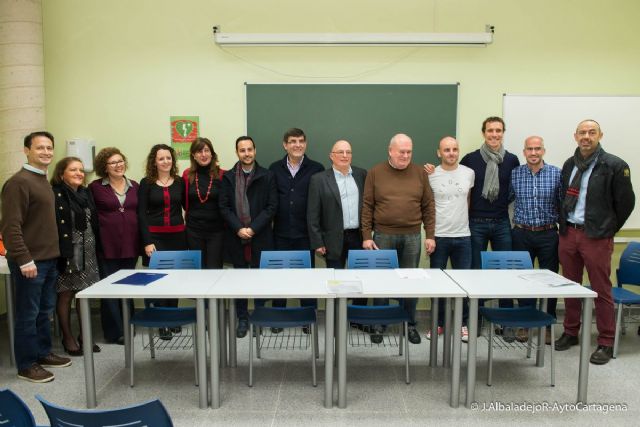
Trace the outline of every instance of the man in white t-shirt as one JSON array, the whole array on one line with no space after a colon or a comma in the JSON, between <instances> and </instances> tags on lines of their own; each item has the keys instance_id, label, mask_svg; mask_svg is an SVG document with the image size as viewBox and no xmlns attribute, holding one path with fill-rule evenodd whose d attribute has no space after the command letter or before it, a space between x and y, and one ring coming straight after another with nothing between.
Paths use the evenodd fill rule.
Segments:
<instances>
[{"instance_id":1,"label":"man in white t-shirt","mask_svg":"<svg viewBox=\"0 0 640 427\"><path fill-rule=\"evenodd\" d=\"M470 269L472 264L472 252L468 213L470 191L474 184L475 174L473 170L458 163L459 157L459 144L453 137L445 137L440 141L437 154L442 163L429 176L429 182L433 192L436 206L436 216L435 233L436 249L430 256L430 268L446 269L449 259L453 269ZM439 304L438 311L438 335L442 334L442 327L444 315L444 304ZM465 305L462 333L462 341L468 342L468 333L466 325L467 309ZM431 332L427 332L427 339L431 338Z\"/></svg>"}]
</instances>

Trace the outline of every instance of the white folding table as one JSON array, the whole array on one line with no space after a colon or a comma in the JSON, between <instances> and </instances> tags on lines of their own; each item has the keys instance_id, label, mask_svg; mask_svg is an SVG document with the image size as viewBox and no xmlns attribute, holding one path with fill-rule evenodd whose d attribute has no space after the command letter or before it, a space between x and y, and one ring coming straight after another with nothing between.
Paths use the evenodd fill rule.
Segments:
<instances>
[{"instance_id":1,"label":"white folding table","mask_svg":"<svg viewBox=\"0 0 640 427\"><path fill-rule=\"evenodd\" d=\"M90 310L90 300L103 298L118 299L129 299L152 298L162 299L183 298L191 298L196 299L197 320L197 338L196 336L199 391L199 408L204 408L208 407L207 394L205 332L205 298L210 297L208 291L223 274L225 270L148 270L121 270L94 284L76 295L81 304L81 315L87 408L95 408L97 403L95 384L94 361L92 349L92 334ZM167 275L158 280L143 286L119 284L113 282L139 272L162 273ZM122 305L125 343L125 364L129 367L129 349L132 344L129 326L130 313L128 305L125 301ZM211 325L209 332L211 340L215 341L216 349L218 340L217 327L217 306L209 306L209 314ZM211 363L218 363L219 353L211 353Z\"/></svg>"},{"instance_id":2,"label":"white folding table","mask_svg":"<svg viewBox=\"0 0 640 427\"><path fill-rule=\"evenodd\" d=\"M555 298L579 298L583 299L582 324L580 343L580 358L577 402L586 403L587 395L591 324L592 314L592 301L598 294L578 284L574 284L554 287L544 283L538 283L521 276L544 273L560 278L562 277L548 270L446 270L446 274L450 276L460 287L466 291L470 300L468 328L469 332L469 337L467 359L467 380L466 405L469 409L474 400L476 377L477 334L478 322L478 303L480 299L511 298L538 298L542 299ZM542 366L544 359L544 328L538 338L537 366Z\"/></svg>"},{"instance_id":3,"label":"white folding table","mask_svg":"<svg viewBox=\"0 0 640 427\"><path fill-rule=\"evenodd\" d=\"M286 298L292 299L303 298L326 299L325 318L325 407L330 409L333 405L333 346L334 324L334 301L335 295L328 292L326 283L334 277L334 269L235 269L225 270L225 274L208 290L209 307L216 306L217 299L229 299L229 326L230 332L229 351L230 365L235 366L236 359L235 330L236 319L234 299L244 298L263 299ZM210 369L212 392L212 408L219 408L219 364L212 359ZM211 355L215 354L219 351L216 341L211 340ZM210 327L210 334L216 329Z\"/></svg>"},{"instance_id":4,"label":"white folding table","mask_svg":"<svg viewBox=\"0 0 640 427\"><path fill-rule=\"evenodd\" d=\"M338 405L341 409L346 407L346 377L347 319L347 298L454 298L453 351L453 360L451 380L450 403L451 407L457 407L459 403L461 334L462 314L462 300L467 294L441 270L437 269L420 270L416 269L359 269L357 270L335 270L335 280L344 281L360 281L362 285L362 293L352 293L338 294L337 356L338 376ZM437 339L431 339L431 366L435 366L437 351ZM437 324L437 306L432 306L432 327Z\"/></svg>"}]
</instances>

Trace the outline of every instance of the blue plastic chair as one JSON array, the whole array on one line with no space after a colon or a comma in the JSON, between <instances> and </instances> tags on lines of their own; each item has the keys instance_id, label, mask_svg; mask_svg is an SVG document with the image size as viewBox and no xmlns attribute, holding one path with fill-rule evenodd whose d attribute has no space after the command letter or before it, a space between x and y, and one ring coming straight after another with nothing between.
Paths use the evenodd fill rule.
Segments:
<instances>
[{"instance_id":1,"label":"blue plastic chair","mask_svg":"<svg viewBox=\"0 0 640 427\"><path fill-rule=\"evenodd\" d=\"M139 326L148 328L151 358L155 358L155 351L153 335L153 328L174 328L194 324L194 336L195 338L196 312L195 307L153 307L154 300L145 300L145 308L133 314L130 321L131 338L134 336L135 327ZM201 269L201 251L156 251L152 253L149 265L149 269ZM134 387L134 346L130 345L130 386ZM197 351L194 338L193 343L196 384L198 375L196 359Z\"/></svg>"},{"instance_id":2,"label":"blue plastic chair","mask_svg":"<svg viewBox=\"0 0 640 427\"><path fill-rule=\"evenodd\" d=\"M137 426L172 427L173 423L164 405L157 399L142 403L121 408L104 410L79 410L62 407L49 402L40 395L34 396L40 401L46 412L52 426L97 427L109 427L122 426L133 427Z\"/></svg>"},{"instance_id":3,"label":"blue plastic chair","mask_svg":"<svg viewBox=\"0 0 640 427\"><path fill-rule=\"evenodd\" d=\"M503 308L480 307L480 314L489 322L488 365L488 374L487 385L492 386L492 375L494 324L498 324L504 327L529 329L529 337L527 347L527 357L530 357L532 346L532 331L535 327L542 334L545 327L550 327L551 333L551 343L555 342L554 327L555 321L554 317L534 307ZM530 255L527 251L482 251L481 256L482 269L532 269L533 267ZM555 386L555 370L554 345L551 345L551 386Z\"/></svg>"},{"instance_id":4,"label":"blue plastic chair","mask_svg":"<svg viewBox=\"0 0 640 427\"><path fill-rule=\"evenodd\" d=\"M402 324L402 331L399 337L399 355L402 356L404 349L405 359L405 380L408 385L410 383L409 362L408 329L408 323L410 320L410 315L404 308L398 305L363 306L357 305L347 305L347 320L349 324L361 325L365 329L368 327L371 331L375 326L379 325ZM399 267L399 264L396 250L349 250L348 254L347 265L347 269L394 269Z\"/></svg>"},{"instance_id":5,"label":"blue plastic chair","mask_svg":"<svg viewBox=\"0 0 640 427\"><path fill-rule=\"evenodd\" d=\"M30 410L21 398L11 390L7 389L2 389L0 392L0 426L31 427L37 426L36 425L34 417Z\"/></svg>"},{"instance_id":6,"label":"blue plastic chair","mask_svg":"<svg viewBox=\"0 0 640 427\"><path fill-rule=\"evenodd\" d=\"M394 269L399 267L399 264L396 250L390 250L349 250L348 254L347 265L347 269Z\"/></svg>"},{"instance_id":7,"label":"blue plastic chair","mask_svg":"<svg viewBox=\"0 0 640 427\"><path fill-rule=\"evenodd\" d=\"M617 304L617 308L616 327L614 344L613 357L617 357L620 335L623 330L622 318L624 305L640 305L640 294L631 291L623 288L623 285L629 285L640 286L640 242L630 242L625 249L621 257L619 267L616 271L617 283L617 287L612 287L612 295L614 304Z\"/></svg>"},{"instance_id":8,"label":"blue plastic chair","mask_svg":"<svg viewBox=\"0 0 640 427\"><path fill-rule=\"evenodd\" d=\"M304 307L257 307L249 316L249 337L254 336L254 327L258 327L255 334L256 340L256 355L260 359L260 344L261 328L288 328L307 327L311 330L312 350L312 379L313 387L317 386L316 361L318 347L317 338L317 318L315 308L310 306ZM311 268L310 251L300 250L302 251L261 251L260 269ZM253 386L253 345L249 345L249 386Z\"/></svg>"}]
</instances>

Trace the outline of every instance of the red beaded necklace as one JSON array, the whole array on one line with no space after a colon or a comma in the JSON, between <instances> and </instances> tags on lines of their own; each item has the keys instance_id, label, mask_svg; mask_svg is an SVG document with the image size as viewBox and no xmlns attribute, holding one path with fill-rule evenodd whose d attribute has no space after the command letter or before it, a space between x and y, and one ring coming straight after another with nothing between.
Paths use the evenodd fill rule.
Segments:
<instances>
[{"instance_id":1,"label":"red beaded necklace","mask_svg":"<svg viewBox=\"0 0 640 427\"><path fill-rule=\"evenodd\" d=\"M202 204L206 203L209 197L213 181L213 176L214 175L210 174L210 179L206 193L205 197L203 198L202 198L199 190L198 173L196 173L195 176L195 184L197 196L201 204Z\"/></svg>"}]
</instances>

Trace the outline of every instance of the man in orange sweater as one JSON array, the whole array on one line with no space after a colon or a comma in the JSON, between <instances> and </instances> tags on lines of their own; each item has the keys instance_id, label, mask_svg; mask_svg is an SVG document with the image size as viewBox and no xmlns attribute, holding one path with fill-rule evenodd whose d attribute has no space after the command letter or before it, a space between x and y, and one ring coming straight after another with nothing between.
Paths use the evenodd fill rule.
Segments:
<instances>
[{"instance_id":1,"label":"man in orange sweater","mask_svg":"<svg viewBox=\"0 0 640 427\"><path fill-rule=\"evenodd\" d=\"M423 244L428 255L435 251L435 206L432 191L426 174L420 165L411 163L412 153L412 139L404 134L397 134L391 139L388 150L388 161L376 165L369 171L365 182L361 222L364 249L397 249L400 268L418 268L421 252L421 225L423 225L426 237ZM417 299L411 298L402 302L411 315L408 334L411 343L419 344L421 339L416 327L415 315ZM384 326L376 327L370 338L373 343L381 343ZM384 299L374 299L374 305L382 305L388 302Z\"/></svg>"}]
</instances>

